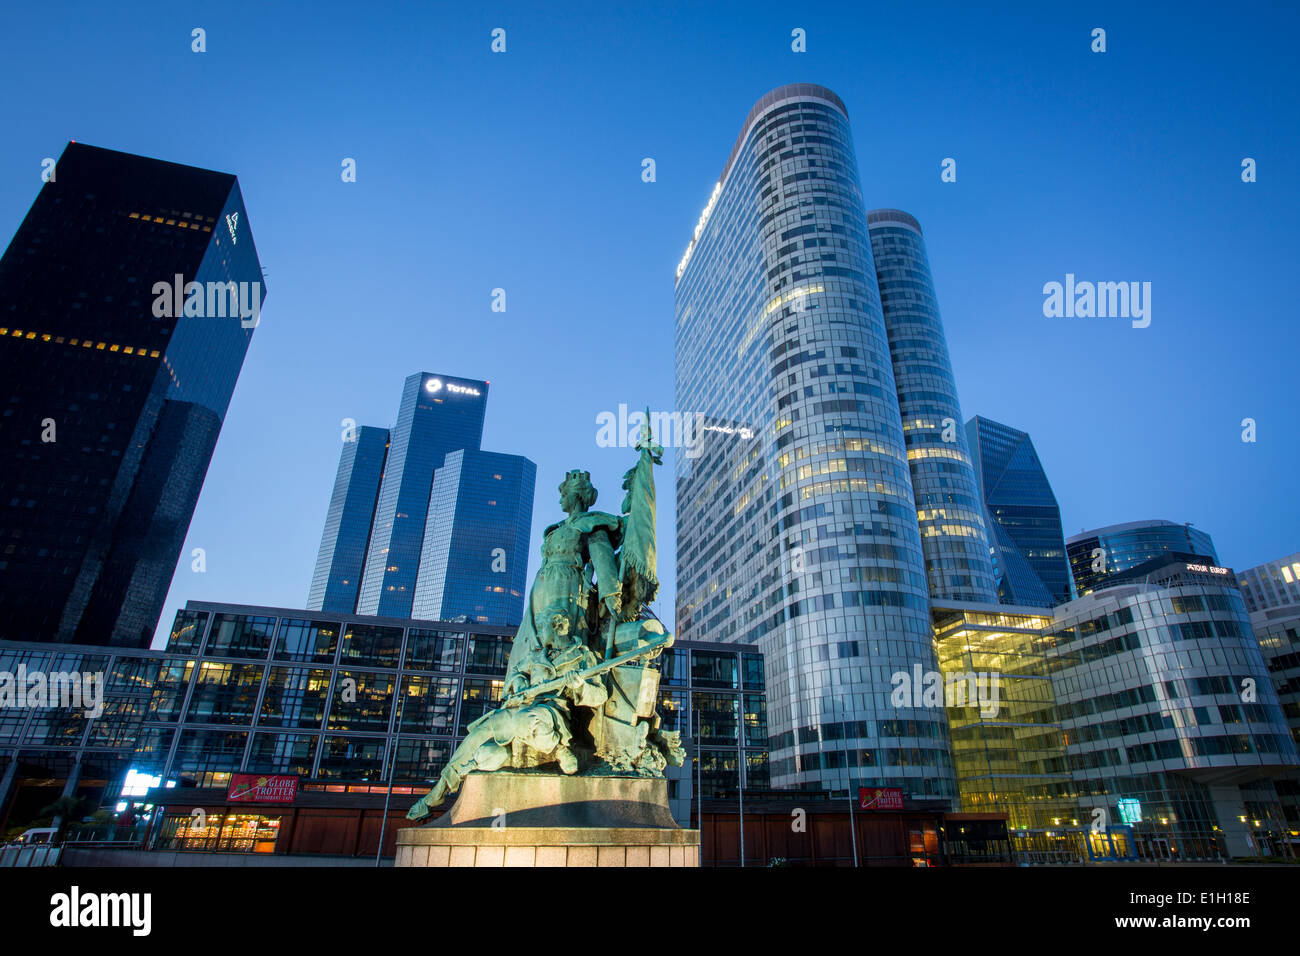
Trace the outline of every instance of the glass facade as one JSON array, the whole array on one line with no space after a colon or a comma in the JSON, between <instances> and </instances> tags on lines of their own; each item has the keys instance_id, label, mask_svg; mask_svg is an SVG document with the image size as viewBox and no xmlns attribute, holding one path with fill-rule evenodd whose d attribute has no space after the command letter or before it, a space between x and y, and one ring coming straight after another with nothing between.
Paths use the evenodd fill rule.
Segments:
<instances>
[{"instance_id":1,"label":"glass facade","mask_svg":"<svg viewBox=\"0 0 1300 956\"><path fill-rule=\"evenodd\" d=\"M680 768L666 768L671 808L675 817L686 826L693 818L694 802L702 792L706 799L737 798L742 783L746 791L766 791L772 787L768 750L768 725L763 658L756 647L740 645L724 646L676 643L659 660L661 674L659 710L666 730L679 732L690 759Z\"/></svg>"},{"instance_id":2,"label":"glass facade","mask_svg":"<svg viewBox=\"0 0 1300 956\"><path fill-rule=\"evenodd\" d=\"M309 609L328 613L442 620L464 617L477 623L517 625L522 617L536 468L529 459L479 450L489 383L418 372L406 379L396 425L390 430L362 426L343 447L308 601Z\"/></svg>"},{"instance_id":3,"label":"glass facade","mask_svg":"<svg viewBox=\"0 0 1300 956\"><path fill-rule=\"evenodd\" d=\"M1218 558L1210 535L1187 524L1180 524L1165 520L1151 520L1114 525L1080 533L1069 538L1066 545L1070 568L1077 593L1082 596L1106 587L1108 576L1127 571L1139 565L1171 553L1201 556L1217 566Z\"/></svg>"},{"instance_id":4,"label":"glass facade","mask_svg":"<svg viewBox=\"0 0 1300 956\"><path fill-rule=\"evenodd\" d=\"M469 722L497 700L514 631L501 627L340 615L330 622L303 616L307 612L192 602L177 615L176 642L159 655L160 672L139 731L132 762L138 770L192 786L222 786L234 772L295 773L308 782L388 785L390 770L396 786L422 786L434 780Z\"/></svg>"},{"instance_id":5,"label":"glass facade","mask_svg":"<svg viewBox=\"0 0 1300 956\"><path fill-rule=\"evenodd\" d=\"M920 223L903 211L884 209L868 213L871 245L889 345L926 568L930 596L934 599L995 602L997 597L981 501L962 423L960 406Z\"/></svg>"},{"instance_id":6,"label":"glass facade","mask_svg":"<svg viewBox=\"0 0 1300 956\"><path fill-rule=\"evenodd\" d=\"M915 796L955 799L956 783L941 716L890 705L890 675L920 662L929 671L937 666L930 632L926 567L890 350L846 108L834 92L800 83L765 94L750 112L678 270L676 293L676 404L682 413L705 416L696 455L677 454L678 635L681 640L756 644L766 660L772 785L846 791L859 785L896 786Z\"/></svg>"},{"instance_id":7,"label":"glass facade","mask_svg":"<svg viewBox=\"0 0 1300 956\"><path fill-rule=\"evenodd\" d=\"M1000 603L1024 606L1050 607L1070 600L1073 596L1059 507L1029 434L976 415L966 425L970 449L973 454L981 501L986 514L990 548L997 578L997 599Z\"/></svg>"},{"instance_id":8,"label":"glass facade","mask_svg":"<svg viewBox=\"0 0 1300 956\"><path fill-rule=\"evenodd\" d=\"M1300 602L1297 598L1295 581L1300 574L1300 553L1241 572L1242 591L1251 614L1251 621L1292 738L1300 745ZM1293 847L1300 850L1300 770L1276 777L1274 783L1282 805L1282 813Z\"/></svg>"},{"instance_id":9,"label":"glass facade","mask_svg":"<svg viewBox=\"0 0 1300 956\"><path fill-rule=\"evenodd\" d=\"M265 296L260 265L236 177L70 142L0 261L0 366L5 412L0 418L0 536L10 543L0 555L0 639L144 647L151 641L227 408Z\"/></svg>"},{"instance_id":10,"label":"glass facade","mask_svg":"<svg viewBox=\"0 0 1300 956\"><path fill-rule=\"evenodd\" d=\"M1109 823L1132 822L1138 856L1149 859L1208 859L1258 855L1284 836L1282 808L1271 778L1295 769L1300 760L1239 591L1230 586L1185 580L1171 587L1117 586L1057 608L1045 633L1049 668L1082 817L1090 821L1097 810Z\"/></svg>"},{"instance_id":11,"label":"glass facade","mask_svg":"<svg viewBox=\"0 0 1300 956\"><path fill-rule=\"evenodd\" d=\"M129 648L99 648L59 644L3 642L0 646L0 674L6 674L7 691L13 691L24 671L29 689L34 675L43 674L49 686L67 685L74 674L81 686L82 699L48 700L48 706L22 705L21 701L6 701L0 708L0 833L5 829L5 820L21 824L37 818L40 811L65 792L97 800L115 797L148 725L173 727L184 708L184 693L192 676L192 662L174 659L163 653ZM88 676L102 688L102 713L92 719L94 692L86 694Z\"/></svg>"},{"instance_id":12,"label":"glass facade","mask_svg":"<svg viewBox=\"0 0 1300 956\"><path fill-rule=\"evenodd\" d=\"M1272 609L1300 606L1300 552L1287 557L1239 572L1238 580L1247 608L1251 613Z\"/></svg>"},{"instance_id":13,"label":"glass facade","mask_svg":"<svg viewBox=\"0 0 1300 956\"><path fill-rule=\"evenodd\" d=\"M458 379L420 372L406 378L396 423L390 433L388 456L379 492L356 610L358 614L410 618L433 478L449 452L466 448L477 449L481 441L488 388L486 381Z\"/></svg>"},{"instance_id":14,"label":"glass facade","mask_svg":"<svg viewBox=\"0 0 1300 956\"><path fill-rule=\"evenodd\" d=\"M1047 641L1042 633L1053 623L1050 613L1035 613L1029 608L1004 609L996 606L937 603L933 609L936 642L945 691L950 685L955 690L945 697L963 811L1007 814L1009 834L1022 860L1033 862L1074 862L1086 855L1075 793L1066 755L1066 745L1047 663ZM970 675L986 682L984 691L969 692ZM988 688L989 677L997 679L996 691ZM967 691L961 698L954 692L964 685ZM982 696L985 706L971 705Z\"/></svg>"},{"instance_id":15,"label":"glass facade","mask_svg":"<svg viewBox=\"0 0 1300 956\"><path fill-rule=\"evenodd\" d=\"M353 439L344 442L307 604L308 609L337 613L351 613L355 611L370 532L389 442L389 432L385 429L361 425Z\"/></svg>"},{"instance_id":16,"label":"glass facade","mask_svg":"<svg viewBox=\"0 0 1300 956\"><path fill-rule=\"evenodd\" d=\"M445 620L464 615L474 622L517 626L522 621L536 466L524 457L466 449L449 453L442 467L435 471L413 605L413 616L428 620Z\"/></svg>"}]
</instances>

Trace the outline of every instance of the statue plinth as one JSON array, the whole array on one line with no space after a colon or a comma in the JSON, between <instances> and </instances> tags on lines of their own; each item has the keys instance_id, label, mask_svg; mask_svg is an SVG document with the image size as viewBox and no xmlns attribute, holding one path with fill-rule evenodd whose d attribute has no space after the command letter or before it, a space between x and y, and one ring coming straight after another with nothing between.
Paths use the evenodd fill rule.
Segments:
<instances>
[{"instance_id":1,"label":"statue plinth","mask_svg":"<svg viewBox=\"0 0 1300 956\"><path fill-rule=\"evenodd\" d=\"M544 773L499 771L491 773L474 773L465 778L454 806L445 814L426 826L405 828L398 833L396 867L501 866L699 866L699 831L677 828L667 803L667 782L661 778L613 776L570 776Z\"/></svg>"}]
</instances>

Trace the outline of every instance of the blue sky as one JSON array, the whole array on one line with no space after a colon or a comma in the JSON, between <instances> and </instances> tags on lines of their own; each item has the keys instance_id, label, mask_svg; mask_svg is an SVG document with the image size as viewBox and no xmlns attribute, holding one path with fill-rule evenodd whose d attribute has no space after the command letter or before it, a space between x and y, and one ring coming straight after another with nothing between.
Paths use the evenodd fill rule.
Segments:
<instances>
[{"instance_id":1,"label":"blue sky","mask_svg":"<svg viewBox=\"0 0 1300 956\"><path fill-rule=\"evenodd\" d=\"M270 291L184 548L204 547L208 570L197 575L182 557L160 628L187 599L298 606L305 602L339 450L341 419L391 425L404 377L417 369L491 380L484 448L530 456L539 466L533 547L557 512L554 489L567 468L589 468L607 509L616 509L629 450L596 447L596 415L620 405L673 408L673 271L751 104L771 87L802 80L832 87L849 107L867 205L907 209L924 227L965 417L980 413L1031 433L1059 499L1067 531L1154 516L1193 522L1213 535L1223 562L1242 568L1300 550L1293 282L1298 258L1297 95L1292 68L1300 15L1283 7L1170 6L1166 11L1099 2L1020 14L958 5L642 5L612 12L601 5L320 4L255 3L6 4L0 15L0 71L6 106L0 165L0 231L9 239L39 189L42 158L57 157L69 139L238 174ZM1152 282L1152 326L1138 330L1122 319L1045 319L1042 285L1065 278ZM662 617L673 607L672 461L660 472ZM940 182L942 158L957 159L957 183ZM207 30L207 53L191 53L191 28ZM1107 52L1090 52L1092 28L1107 29ZM1257 160L1258 182L1241 182L1242 158ZM340 181L343 158L357 159L357 183ZM488 49L494 27L507 30L504 55ZM506 289L507 312L491 312L491 289ZM1244 417L1257 420L1258 441L1241 442ZM656 159L657 182L641 181L642 158ZM807 31L807 53L791 51L793 28Z\"/></svg>"}]
</instances>

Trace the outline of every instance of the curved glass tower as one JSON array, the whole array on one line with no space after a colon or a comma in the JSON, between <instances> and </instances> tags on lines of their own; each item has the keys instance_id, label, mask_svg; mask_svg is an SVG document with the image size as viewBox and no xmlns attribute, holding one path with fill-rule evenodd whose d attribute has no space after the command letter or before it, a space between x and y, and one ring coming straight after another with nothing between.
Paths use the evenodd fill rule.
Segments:
<instances>
[{"instance_id":1,"label":"curved glass tower","mask_svg":"<svg viewBox=\"0 0 1300 956\"><path fill-rule=\"evenodd\" d=\"M1113 525L1081 532L1067 539L1066 546L1071 572L1078 594L1082 596L1107 587L1107 578L1169 553L1196 555L1211 559L1211 563L1218 564L1218 558L1210 535L1189 525L1158 519Z\"/></svg>"},{"instance_id":2,"label":"curved glass tower","mask_svg":"<svg viewBox=\"0 0 1300 956\"><path fill-rule=\"evenodd\" d=\"M997 590L978 486L972 463L927 254L919 223L909 214L892 208L868 213L869 233L893 368L931 596L935 599L997 603Z\"/></svg>"},{"instance_id":3,"label":"curved glass tower","mask_svg":"<svg viewBox=\"0 0 1300 956\"><path fill-rule=\"evenodd\" d=\"M913 796L953 798L956 788L943 709L893 705L893 675L937 670L928 612L926 571L889 346L846 108L833 91L800 83L765 94L749 113L676 272L676 395L678 411L704 416L699 444L677 455L678 629L680 639L758 644L767 667L772 786L846 790L856 786L896 786Z\"/></svg>"}]
</instances>

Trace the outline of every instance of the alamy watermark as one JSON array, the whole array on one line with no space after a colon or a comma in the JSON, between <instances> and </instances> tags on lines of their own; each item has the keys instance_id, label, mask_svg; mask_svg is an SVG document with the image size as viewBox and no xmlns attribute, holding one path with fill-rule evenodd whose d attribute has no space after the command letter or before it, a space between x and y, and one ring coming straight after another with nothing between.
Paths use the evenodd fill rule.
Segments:
<instances>
[{"instance_id":1,"label":"alamy watermark","mask_svg":"<svg viewBox=\"0 0 1300 956\"><path fill-rule=\"evenodd\" d=\"M158 318L198 317L215 318L239 317L242 328L255 328L259 322L262 290L260 281L232 281L184 282L182 274L175 274L173 282L161 281L154 284L151 291L156 297L153 304L153 315Z\"/></svg>"},{"instance_id":2,"label":"alamy watermark","mask_svg":"<svg viewBox=\"0 0 1300 956\"><path fill-rule=\"evenodd\" d=\"M102 672L62 671L58 672L28 671L26 664L19 664L16 672L0 671L0 708L82 709L88 719L97 719L103 712L104 676Z\"/></svg>"},{"instance_id":3,"label":"alamy watermark","mask_svg":"<svg viewBox=\"0 0 1300 956\"><path fill-rule=\"evenodd\" d=\"M684 449L687 458L696 459L702 452L702 438L705 427L703 413L665 412L649 412L649 426L655 441L664 448L676 447ZM636 409L630 412L627 404L619 404L617 412L603 411L597 414L595 422L597 426L596 442L598 447L635 447L642 427L647 423L647 413Z\"/></svg>"},{"instance_id":4,"label":"alamy watermark","mask_svg":"<svg viewBox=\"0 0 1300 956\"><path fill-rule=\"evenodd\" d=\"M945 675L937 671L924 671L920 664L915 664L910 674L906 671L895 672L891 677L893 688L890 699L893 706L899 708L909 707L948 708L978 706L981 717L989 718L996 717L1000 709L1000 674L989 672L956 672Z\"/></svg>"},{"instance_id":5,"label":"alamy watermark","mask_svg":"<svg viewBox=\"0 0 1300 956\"><path fill-rule=\"evenodd\" d=\"M1064 283L1050 281L1043 285L1043 313L1045 317L1068 317L1129 318L1133 328L1147 328L1151 322L1151 282L1077 282L1073 273L1067 273Z\"/></svg>"}]
</instances>

